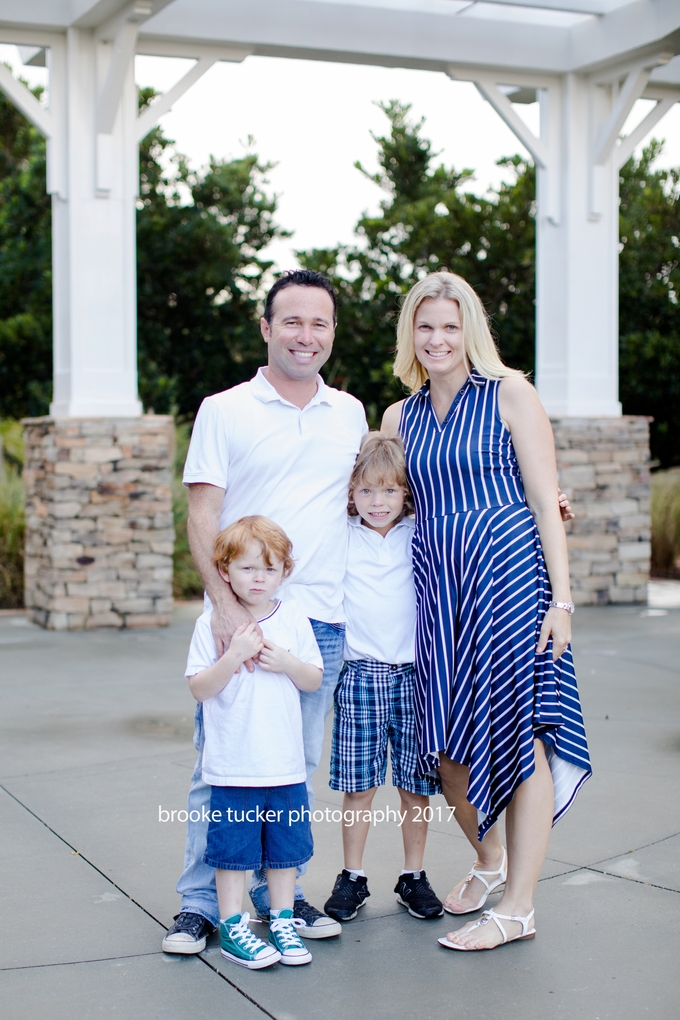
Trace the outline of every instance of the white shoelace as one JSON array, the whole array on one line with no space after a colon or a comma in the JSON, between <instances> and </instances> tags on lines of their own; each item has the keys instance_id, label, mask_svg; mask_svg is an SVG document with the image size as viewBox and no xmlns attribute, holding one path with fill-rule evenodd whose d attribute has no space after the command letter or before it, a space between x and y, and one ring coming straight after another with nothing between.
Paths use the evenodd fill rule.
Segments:
<instances>
[{"instance_id":1,"label":"white shoelace","mask_svg":"<svg viewBox=\"0 0 680 1020\"><path fill-rule=\"evenodd\" d=\"M279 918L271 920L269 930L279 935L284 949L291 948L305 947L295 929L299 927L305 927L305 921L300 918Z\"/></svg>"},{"instance_id":2,"label":"white shoelace","mask_svg":"<svg viewBox=\"0 0 680 1020\"><path fill-rule=\"evenodd\" d=\"M243 948L247 951L253 950L266 944L260 939L249 929L248 924L250 920L250 916L248 912L244 912L241 916L240 921L229 925L229 937L239 944Z\"/></svg>"}]
</instances>

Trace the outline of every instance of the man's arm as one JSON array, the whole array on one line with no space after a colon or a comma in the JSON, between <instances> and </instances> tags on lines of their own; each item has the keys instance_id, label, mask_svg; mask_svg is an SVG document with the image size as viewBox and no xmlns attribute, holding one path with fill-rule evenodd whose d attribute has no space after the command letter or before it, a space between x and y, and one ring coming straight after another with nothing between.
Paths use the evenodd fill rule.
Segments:
<instances>
[{"instance_id":1,"label":"man's arm","mask_svg":"<svg viewBox=\"0 0 680 1020\"><path fill-rule=\"evenodd\" d=\"M220 516L225 490L209 484L189 484L188 489L189 516L187 528L190 547L193 559L213 606L211 625L218 656L221 657L229 646L234 633L240 626L254 622L252 616L240 605L228 584L223 581L213 562L213 556L215 541L220 529ZM255 668L250 659L245 663L250 672Z\"/></svg>"}]
</instances>

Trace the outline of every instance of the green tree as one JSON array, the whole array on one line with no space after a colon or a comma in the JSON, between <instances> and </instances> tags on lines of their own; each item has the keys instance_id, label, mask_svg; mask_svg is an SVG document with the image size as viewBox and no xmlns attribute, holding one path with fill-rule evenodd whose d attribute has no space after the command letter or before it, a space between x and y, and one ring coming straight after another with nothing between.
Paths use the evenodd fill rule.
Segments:
<instances>
[{"instance_id":1,"label":"green tree","mask_svg":"<svg viewBox=\"0 0 680 1020\"><path fill-rule=\"evenodd\" d=\"M45 413L51 393L52 378L51 241L51 203L45 189L45 142L37 130L21 115L10 101L0 94L0 417L16 417ZM38 99L43 89L37 88L32 90Z\"/></svg>"},{"instance_id":2,"label":"green tree","mask_svg":"<svg viewBox=\"0 0 680 1020\"><path fill-rule=\"evenodd\" d=\"M662 143L653 140L637 160L633 158L622 168L620 188L620 389L624 413L652 415L651 440L652 455L664 467L680 464L680 310L678 306L680 291L680 174L677 170L653 170L653 164L662 149Z\"/></svg>"},{"instance_id":3,"label":"green tree","mask_svg":"<svg viewBox=\"0 0 680 1020\"><path fill-rule=\"evenodd\" d=\"M462 185L472 178L472 172L435 165L436 155L421 134L423 122L409 121L410 106L394 101L381 105L390 123L390 134L376 139L380 171L371 177L386 193L379 216L361 218L357 226L358 245L298 253L303 265L328 273L340 293L341 314L333 357L328 367L327 379L362 398L372 424L377 425L383 407L403 394L391 371L399 299L423 274L445 267L465 277L479 293L492 319L502 356L507 363L531 373L534 362L534 169L518 157L500 161L510 172L511 181L483 198L462 190Z\"/></svg>"},{"instance_id":4,"label":"green tree","mask_svg":"<svg viewBox=\"0 0 680 1020\"><path fill-rule=\"evenodd\" d=\"M140 149L141 180L137 235L138 259L138 333L140 396L145 405L160 413L174 410L182 416L194 416L203 396L250 378L264 357L257 312L263 277L273 265L259 254L276 237L289 236L274 224L276 201L265 192L267 166L261 164L253 153L231 161L212 160L202 171L192 171L158 127L145 138ZM155 93L149 89L140 91L141 104L148 103Z\"/></svg>"}]
</instances>

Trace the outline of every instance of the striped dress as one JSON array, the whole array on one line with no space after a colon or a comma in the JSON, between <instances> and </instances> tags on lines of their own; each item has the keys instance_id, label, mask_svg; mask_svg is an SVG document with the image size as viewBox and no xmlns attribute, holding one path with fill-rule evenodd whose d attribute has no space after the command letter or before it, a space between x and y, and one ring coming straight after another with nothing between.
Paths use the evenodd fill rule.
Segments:
<instances>
[{"instance_id":1,"label":"striped dress","mask_svg":"<svg viewBox=\"0 0 680 1020\"><path fill-rule=\"evenodd\" d=\"M473 372L440 425L430 399L428 383L404 402L399 427L405 446L408 472L416 506L416 527L413 550L418 609L416 640L416 710L420 741L420 768L424 774L437 767L440 751L470 768L468 799L478 810L479 839L497 820L518 787L534 770L533 737L543 739L555 786L554 822L566 812L591 769L570 647L554 664L550 644L542 655L534 650L551 594L537 527L527 505L511 437L498 414L498 383Z\"/></svg>"}]
</instances>

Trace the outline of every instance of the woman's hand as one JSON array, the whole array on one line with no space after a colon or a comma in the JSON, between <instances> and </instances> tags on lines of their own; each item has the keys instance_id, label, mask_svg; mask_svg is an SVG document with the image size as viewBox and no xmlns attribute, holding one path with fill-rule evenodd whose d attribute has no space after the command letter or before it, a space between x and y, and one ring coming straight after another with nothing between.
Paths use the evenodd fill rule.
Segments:
<instances>
[{"instance_id":1,"label":"woman's hand","mask_svg":"<svg viewBox=\"0 0 680 1020\"><path fill-rule=\"evenodd\" d=\"M552 636L552 646L553 662L557 661L565 651L571 640L571 616L568 611L553 607L546 612L540 633L536 652L541 653L545 651L550 637Z\"/></svg>"}]
</instances>

